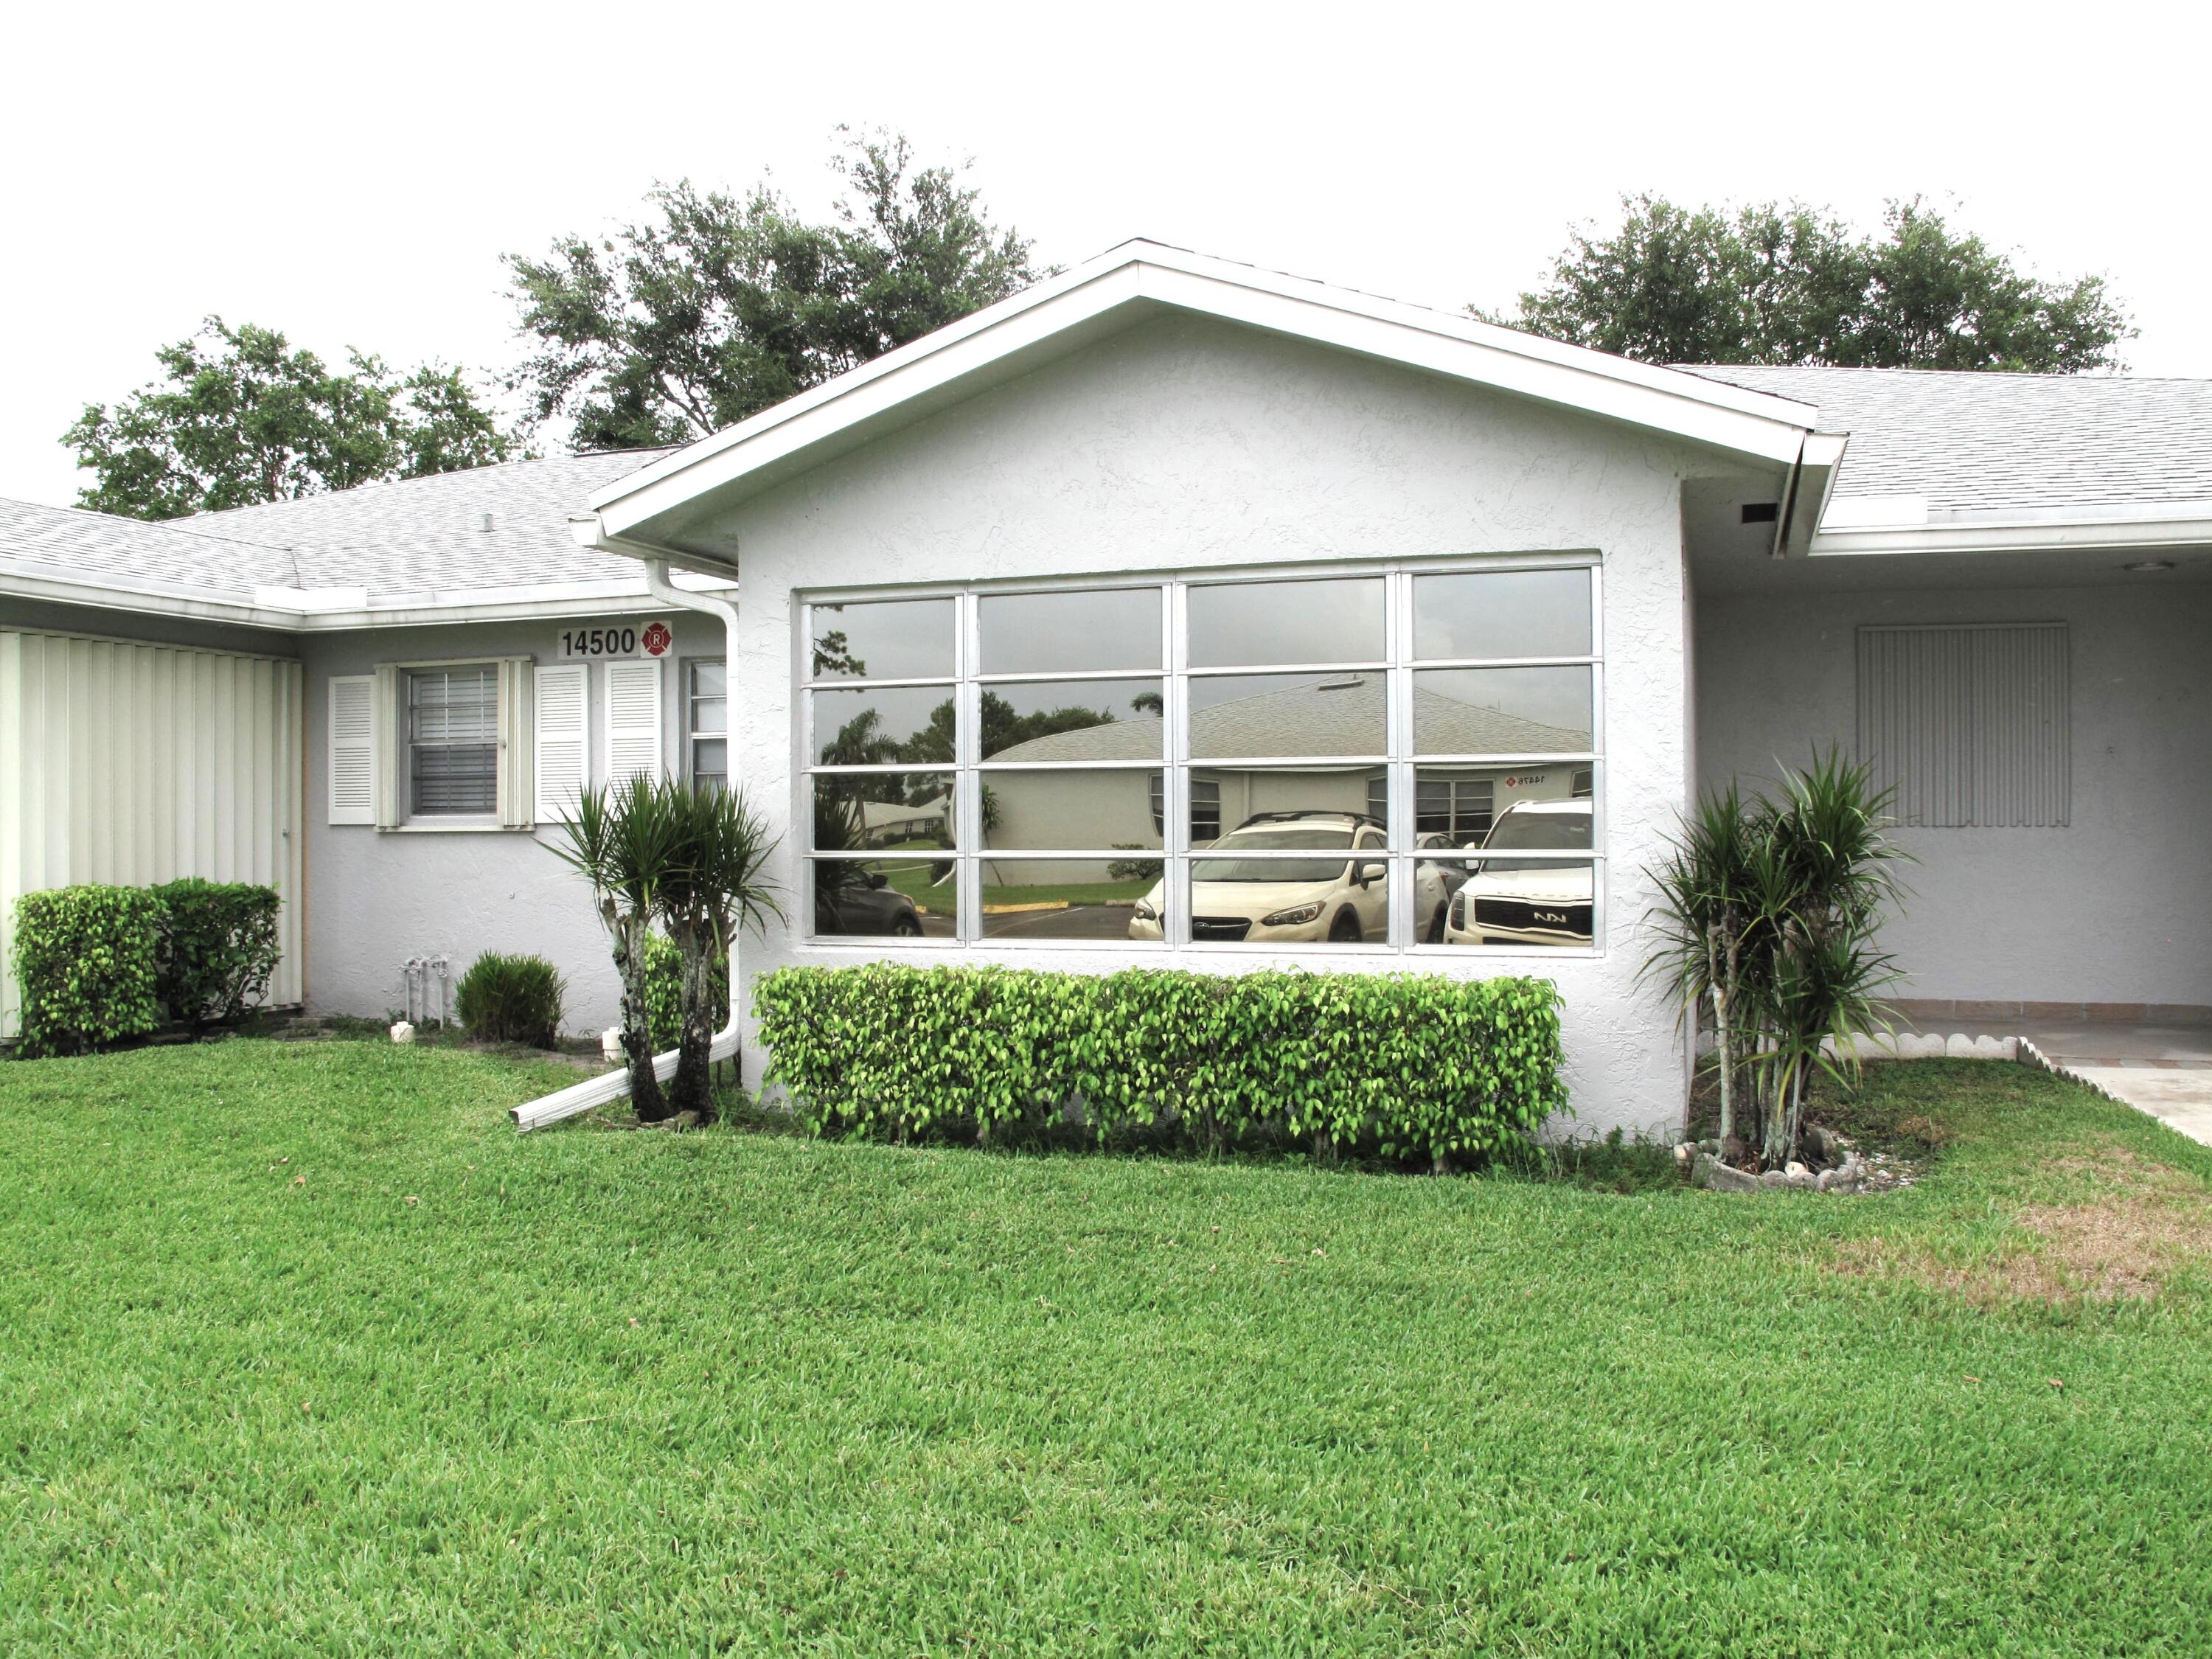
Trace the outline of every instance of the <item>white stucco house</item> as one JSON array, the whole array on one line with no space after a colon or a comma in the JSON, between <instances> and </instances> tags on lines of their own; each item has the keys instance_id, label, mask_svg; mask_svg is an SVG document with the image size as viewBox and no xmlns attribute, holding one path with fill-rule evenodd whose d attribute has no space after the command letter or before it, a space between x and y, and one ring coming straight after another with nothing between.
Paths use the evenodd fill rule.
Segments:
<instances>
[{"instance_id":1,"label":"white stucco house","mask_svg":"<svg viewBox=\"0 0 2212 1659\"><path fill-rule=\"evenodd\" d=\"M410 958L535 951L562 967L580 1030L611 1018L615 984L582 891L543 844L575 787L642 767L741 784L777 830L791 922L744 946L742 971L886 955L1106 970L1137 961L1549 975L1562 989L1572 1094L1584 1125L1664 1132L1680 1121L1688 1066L1671 1012L1637 984L1648 861L1695 792L1842 744L1897 787L1913 896L1886 936L1922 1003L2212 1020L2212 866L2198 841L2212 780L2212 383L1825 369L1662 369L1146 242L1133 242L732 428L678 450L532 461L149 526L30 505L0 507L0 906L39 886L198 873L276 881L288 897L285 998L319 1012L386 1013ZM1480 862L1564 869L1584 907L1574 926L1434 942L1424 863L1457 866L1508 820L1524 832ZM1365 905L1349 930L1224 914L1228 884L1351 858Z\"/></svg>"}]
</instances>

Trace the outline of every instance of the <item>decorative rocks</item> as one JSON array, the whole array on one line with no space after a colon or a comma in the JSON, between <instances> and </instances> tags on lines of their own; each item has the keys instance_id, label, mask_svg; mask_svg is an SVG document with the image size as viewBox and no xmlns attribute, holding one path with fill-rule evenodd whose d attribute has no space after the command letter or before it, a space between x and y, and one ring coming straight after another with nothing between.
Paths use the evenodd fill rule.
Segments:
<instances>
[{"instance_id":1,"label":"decorative rocks","mask_svg":"<svg viewBox=\"0 0 2212 1659\"><path fill-rule=\"evenodd\" d=\"M1721 1161L1708 1153L1701 1153L1696 1160L1695 1178L1697 1183L1711 1190L1732 1192L1755 1192L1760 1189L1759 1177L1750 1175Z\"/></svg>"},{"instance_id":2,"label":"decorative rocks","mask_svg":"<svg viewBox=\"0 0 2212 1659\"><path fill-rule=\"evenodd\" d=\"M1881 1191L1912 1184L1910 1166L1894 1166L1884 1159L1879 1170L1834 1134L1816 1127L1808 1133L1808 1151L1824 1163L1833 1159L1832 1166L1816 1170L1806 1162L1792 1160L1784 1170L1753 1174L1738 1167L1735 1162L1719 1154L1717 1142L1708 1140L1676 1146L1677 1166L1686 1168L1692 1184L1714 1191L1745 1193L1784 1190L1845 1194Z\"/></svg>"},{"instance_id":3,"label":"decorative rocks","mask_svg":"<svg viewBox=\"0 0 2212 1659\"><path fill-rule=\"evenodd\" d=\"M394 1043L410 1044L416 1041L416 1027L410 1022L402 1020L393 1024L390 1029L389 1036Z\"/></svg>"}]
</instances>

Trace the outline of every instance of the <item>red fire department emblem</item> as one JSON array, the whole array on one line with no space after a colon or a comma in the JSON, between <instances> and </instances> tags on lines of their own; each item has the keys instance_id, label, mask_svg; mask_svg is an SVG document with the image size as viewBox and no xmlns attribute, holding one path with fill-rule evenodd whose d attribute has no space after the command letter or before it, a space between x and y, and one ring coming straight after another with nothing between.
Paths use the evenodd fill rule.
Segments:
<instances>
[{"instance_id":1,"label":"red fire department emblem","mask_svg":"<svg viewBox=\"0 0 2212 1659\"><path fill-rule=\"evenodd\" d=\"M658 658L663 656L670 648L672 643L672 635L670 629L663 623L654 622L647 626L641 635L642 648L649 657Z\"/></svg>"}]
</instances>

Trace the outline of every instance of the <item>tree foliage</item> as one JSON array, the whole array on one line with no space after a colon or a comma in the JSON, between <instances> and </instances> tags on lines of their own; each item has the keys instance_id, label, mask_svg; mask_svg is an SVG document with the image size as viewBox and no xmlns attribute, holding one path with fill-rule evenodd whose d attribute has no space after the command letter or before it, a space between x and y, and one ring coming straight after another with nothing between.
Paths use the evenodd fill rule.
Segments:
<instances>
[{"instance_id":1,"label":"tree foliage","mask_svg":"<svg viewBox=\"0 0 2212 1659\"><path fill-rule=\"evenodd\" d=\"M399 376L379 357L349 350L347 370L335 372L312 351L292 348L283 333L249 324L234 328L211 315L198 336L158 349L161 377L114 405L88 404L63 437L98 480L80 492L79 505L91 510L154 520L338 490L368 483L465 469L508 459L517 447L459 371L433 363Z\"/></svg>"},{"instance_id":2,"label":"tree foliage","mask_svg":"<svg viewBox=\"0 0 2212 1659\"><path fill-rule=\"evenodd\" d=\"M699 189L687 180L650 193L651 216L605 238L562 237L541 258L514 254L507 260L522 331L535 349L516 374L538 420L567 416L580 450L636 447L689 441L726 427L1019 290L1036 279L1027 239L989 222L975 190L950 166L918 167L903 136L849 134L831 164L844 188L832 222L810 224L785 198L763 184L742 197Z\"/></svg>"},{"instance_id":3,"label":"tree foliage","mask_svg":"<svg viewBox=\"0 0 2212 1659\"><path fill-rule=\"evenodd\" d=\"M1806 365L2073 373L2122 368L2117 349L2136 331L2100 276L2042 281L1974 235L1955 229L1917 199L1889 203L1880 234L1859 234L1828 213L1796 202L1692 210L1645 194L1623 200L1623 223L1608 236L1577 228L1542 286L1520 295L1518 316L1497 319L1554 338L1649 362L1665 363Z\"/></svg>"}]
</instances>

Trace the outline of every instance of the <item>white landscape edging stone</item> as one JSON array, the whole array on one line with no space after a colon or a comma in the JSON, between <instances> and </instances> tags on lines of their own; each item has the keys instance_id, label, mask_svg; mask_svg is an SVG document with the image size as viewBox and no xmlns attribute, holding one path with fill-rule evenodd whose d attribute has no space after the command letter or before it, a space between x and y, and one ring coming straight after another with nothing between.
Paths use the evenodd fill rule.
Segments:
<instances>
[{"instance_id":1,"label":"white landscape edging stone","mask_svg":"<svg viewBox=\"0 0 2212 1659\"><path fill-rule=\"evenodd\" d=\"M2012 1061L2023 1058L2024 1039L2014 1036L1923 1034L1909 1032L1855 1035L1852 1044L1859 1059L1866 1061L1942 1058ZM1840 1051L1832 1038L1822 1039L1821 1052L1833 1058Z\"/></svg>"}]
</instances>

